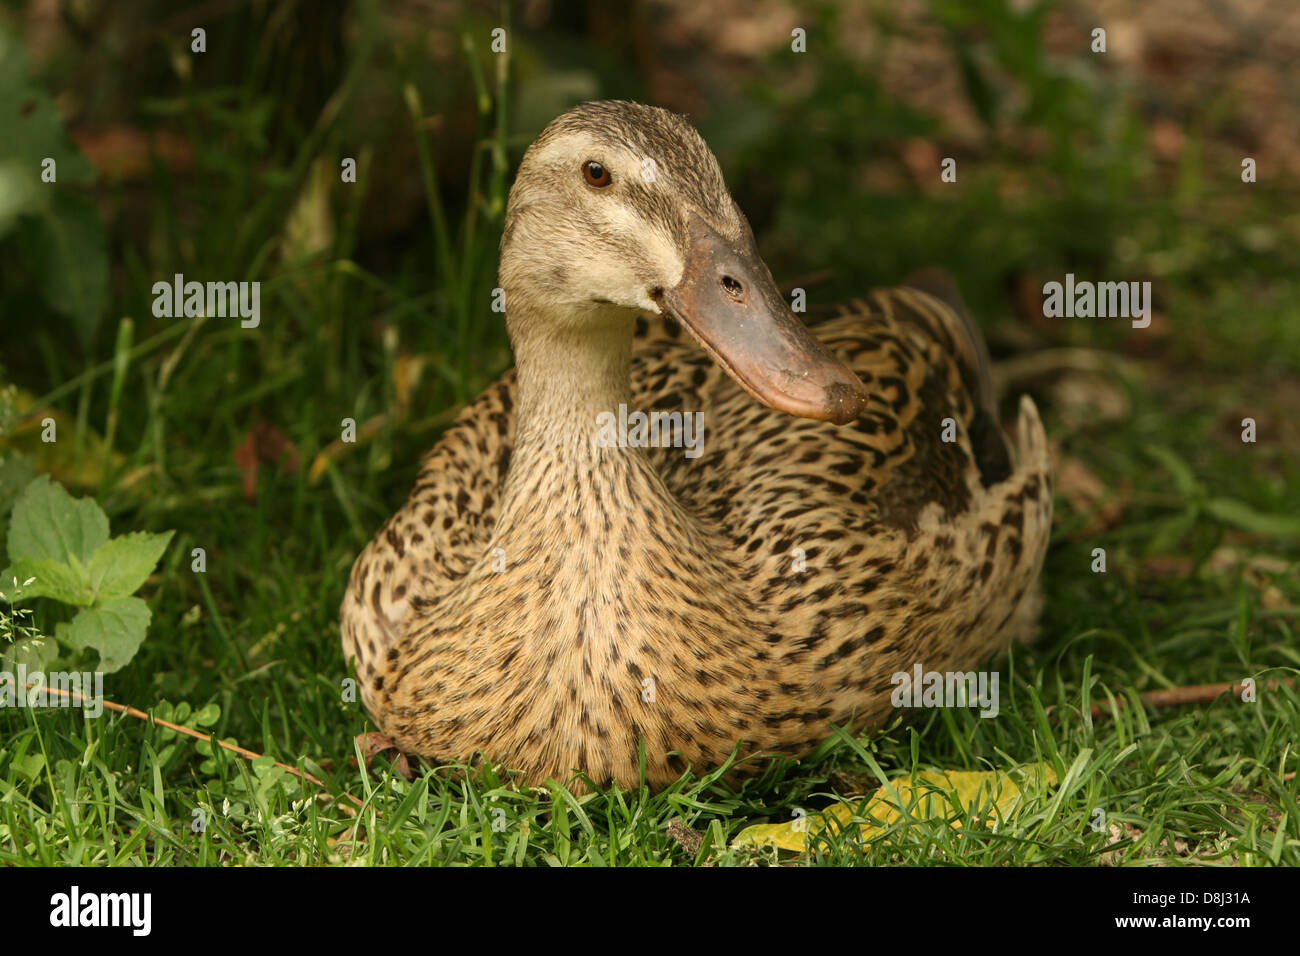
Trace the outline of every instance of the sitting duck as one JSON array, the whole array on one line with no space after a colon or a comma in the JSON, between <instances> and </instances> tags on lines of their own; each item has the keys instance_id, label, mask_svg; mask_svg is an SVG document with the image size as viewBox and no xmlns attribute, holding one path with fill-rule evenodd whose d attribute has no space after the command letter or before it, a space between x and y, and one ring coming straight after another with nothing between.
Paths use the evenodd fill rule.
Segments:
<instances>
[{"instance_id":1,"label":"sitting duck","mask_svg":"<svg viewBox=\"0 0 1300 956\"><path fill-rule=\"evenodd\" d=\"M987 350L949 277L936 271L871 294L810 329L782 298L710 149L684 117L628 101L581 104L551 122L526 152L509 196L498 271L516 365L463 411L425 458L412 494L355 562L340 613L344 655L354 659L364 705L397 749L436 761L489 759L516 771L522 784L668 785L683 773L759 752L798 758L831 733L828 721L857 730L878 728L897 714L893 694L915 671L972 670L1036 628L1039 574L1049 536L1052 502L1047 442L1032 399L1022 397L1014 440L998 425Z\"/></svg>"}]
</instances>

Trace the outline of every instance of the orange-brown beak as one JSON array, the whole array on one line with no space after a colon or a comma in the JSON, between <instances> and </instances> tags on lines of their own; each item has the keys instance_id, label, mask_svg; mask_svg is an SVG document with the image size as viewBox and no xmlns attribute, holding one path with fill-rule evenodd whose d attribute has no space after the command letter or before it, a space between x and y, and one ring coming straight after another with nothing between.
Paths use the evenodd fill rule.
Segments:
<instances>
[{"instance_id":1,"label":"orange-brown beak","mask_svg":"<svg viewBox=\"0 0 1300 956\"><path fill-rule=\"evenodd\" d=\"M699 215L691 212L688 223L690 249L682 278L675 287L654 293L660 309L686 327L716 363L757 400L774 409L797 416L843 424L857 419L867 402L867 390L857 376L814 337L788 307L749 236L740 250L709 226Z\"/></svg>"}]
</instances>

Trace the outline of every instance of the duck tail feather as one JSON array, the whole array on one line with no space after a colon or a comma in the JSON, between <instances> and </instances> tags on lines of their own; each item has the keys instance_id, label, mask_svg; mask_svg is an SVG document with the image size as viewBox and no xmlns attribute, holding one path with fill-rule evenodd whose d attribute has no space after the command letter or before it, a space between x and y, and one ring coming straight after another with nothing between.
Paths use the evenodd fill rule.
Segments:
<instances>
[{"instance_id":1,"label":"duck tail feather","mask_svg":"<svg viewBox=\"0 0 1300 956\"><path fill-rule=\"evenodd\" d=\"M1032 470L1044 474L1050 474L1050 459L1047 438L1035 402L1028 394L1021 395L1017 428L1017 447L1016 452L1017 464L1020 469Z\"/></svg>"}]
</instances>

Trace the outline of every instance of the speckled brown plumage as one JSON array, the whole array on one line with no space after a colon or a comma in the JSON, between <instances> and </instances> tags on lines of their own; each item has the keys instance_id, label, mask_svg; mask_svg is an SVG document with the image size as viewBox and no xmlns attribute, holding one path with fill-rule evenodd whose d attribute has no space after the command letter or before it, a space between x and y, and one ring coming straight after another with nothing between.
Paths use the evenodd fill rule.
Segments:
<instances>
[{"instance_id":1,"label":"speckled brown plumage","mask_svg":"<svg viewBox=\"0 0 1300 956\"><path fill-rule=\"evenodd\" d=\"M844 426L781 414L754 401L673 322L650 315L601 315L599 331L510 328L520 363L467 408L427 457L412 495L355 562L342 610L343 653L354 657L365 704L376 723L401 749L436 759L462 759L484 752L537 783L581 770L597 781L635 785L642 740L649 783L663 786L690 764L700 769L723 762L735 747L800 755L829 734L827 722L876 727L892 716L890 676L920 663L928 670L970 670L1034 624L1037 577L1048 540L1052 500L1045 436L1031 400L1023 398L1013 440L1007 443L993 420L981 342L959 305L911 287L876 291L813 331L859 377L871 396L857 421ZM607 448L594 441L593 408L615 410L621 398L631 409L703 412L703 454L692 460L679 448ZM578 367L572 382L555 386L547 369L564 361ZM945 418L955 423L956 441L942 440ZM661 135L686 136L674 125Z\"/></svg>"}]
</instances>

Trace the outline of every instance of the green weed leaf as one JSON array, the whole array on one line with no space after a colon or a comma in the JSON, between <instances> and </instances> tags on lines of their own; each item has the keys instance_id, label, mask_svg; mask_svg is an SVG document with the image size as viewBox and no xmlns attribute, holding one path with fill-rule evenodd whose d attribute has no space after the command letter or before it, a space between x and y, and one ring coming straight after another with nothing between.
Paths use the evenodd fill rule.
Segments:
<instances>
[{"instance_id":1,"label":"green weed leaf","mask_svg":"<svg viewBox=\"0 0 1300 956\"><path fill-rule=\"evenodd\" d=\"M130 596L141 587L152 572L174 533L155 534L136 532L112 538L99 547L89 561L88 570L89 583L96 599Z\"/></svg>"},{"instance_id":2,"label":"green weed leaf","mask_svg":"<svg viewBox=\"0 0 1300 956\"><path fill-rule=\"evenodd\" d=\"M42 774L45 768L45 757L39 753L33 753L14 760L12 764L13 768L28 781L34 781Z\"/></svg>"},{"instance_id":3,"label":"green weed leaf","mask_svg":"<svg viewBox=\"0 0 1300 956\"><path fill-rule=\"evenodd\" d=\"M219 721L221 713L220 706L215 703L209 703L199 710L193 717L191 722L195 727L202 728L210 727L214 725Z\"/></svg>"},{"instance_id":4,"label":"green weed leaf","mask_svg":"<svg viewBox=\"0 0 1300 956\"><path fill-rule=\"evenodd\" d=\"M70 192L65 187L90 184L97 177L94 167L66 135L63 120L51 97L29 79L27 60L22 43L10 32L0 28L0 239L15 231L48 305L71 319L84 344L90 341L106 308L109 294L107 234L94 205L86 198ZM54 161L58 180L46 184L41 178L47 158Z\"/></svg>"},{"instance_id":5,"label":"green weed leaf","mask_svg":"<svg viewBox=\"0 0 1300 956\"><path fill-rule=\"evenodd\" d=\"M1226 498L1213 498L1206 503L1205 507L1208 512L1225 523L1251 533L1272 537L1293 538L1300 538L1300 519L1292 516L1260 512L1238 500Z\"/></svg>"},{"instance_id":6,"label":"green weed leaf","mask_svg":"<svg viewBox=\"0 0 1300 956\"><path fill-rule=\"evenodd\" d=\"M23 559L46 560L74 566L85 566L95 551L109 539L109 525L107 516L92 498L75 499L47 475L41 475L28 486L15 504L10 523L7 546L11 560L18 561Z\"/></svg>"},{"instance_id":7,"label":"green weed leaf","mask_svg":"<svg viewBox=\"0 0 1300 956\"><path fill-rule=\"evenodd\" d=\"M106 309L109 295L109 264L107 254L107 234L94 205L83 197L59 192L50 204L50 214L32 220L22 234L45 303L71 320L83 342L91 341Z\"/></svg>"},{"instance_id":8,"label":"green weed leaf","mask_svg":"<svg viewBox=\"0 0 1300 956\"><path fill-rule=\"evenodd\" d=\"M38 597L49 597L67 604L89 607L93 602L93 597L86 583L85 574L65 564L47 559L28 559L19 559L0 575L0 589L15 602Z\"/></svg>"},{"instance_id":9,"label":"green weed leaf","mask_svg":"<svg viewBox=\"0 0 1300 956\"><path fill-rule=\"evenodd\" d=\"M136 532L109 539L108 517L93 499L76 499L45 474L30 483L15 504L9 528L9 551L14 563L0 575L0 587L10 582L11 600L45 597L84 608L71 622L58 624L55 633L60 643L77 650L94 649L99 653L101 671L115 672L132 659L144 637L151 617L146 602L132 596L151 574L175 532L159 534Z\"/></svg>"},{"instance_id":10,"label":"green weed leaf","mask_svg":"<svg viewBox=\"0 0 1300 956\"><path fill-rule=\"evenodd\" d=\"M48 637L41 636L17 641L6 648L0 663L10 673L15 672L20 665L25 666L28 672L48 670L58 657L58 648L56 642Z\"/></svg>"},{"instance_id":11,"label":"green weed leaf","mask_svg":"<svg viewBox=\"0 0 1300 956\"><path fill-rule=\"evenodd\" d=\"M60 641L71 647L81 649L94 648L100 655L99 669L109 674L121 668L134 656L145 636L151 617L151 612L143 600L133 597L116 597L82 611L69 623L59 623L56 633Z\"/></svg>"},{"instance_id":12,"label":"green weed leaf","mask_svg":"<svg viewBox=\"0 0 1300 956\"><path fill-rule=\"evenodd\" d=\"M1186 501L1194 501L1201 496L1200 483L1190 466L1171 450L1162 446L1153 446L1145 450L1149 455L1162 465L1172 478L1181 497Z\"/></svg>"},{"instance_id":13,"label":"green weed leaf","mask_svg":"<svg viewBox=\"0 0 1300 956\"><path fill-rule=\"evenodd\" d=\"M28 458L14 451L0 452L0 555L6 554L8 523L6 519L19 496L35 477L35 470Z\"/></svg>"}]
</instances>

